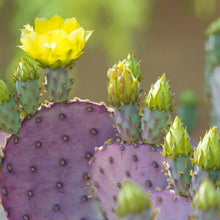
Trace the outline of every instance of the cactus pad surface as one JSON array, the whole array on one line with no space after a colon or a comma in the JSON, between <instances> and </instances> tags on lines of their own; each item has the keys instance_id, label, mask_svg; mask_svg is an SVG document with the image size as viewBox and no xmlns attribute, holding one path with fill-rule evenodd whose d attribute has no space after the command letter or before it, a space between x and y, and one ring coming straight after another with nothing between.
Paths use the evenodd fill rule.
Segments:
<instances>
[{"instance_id":1,"label":"cactus pad surface","mask_svg":"<svg viewBox=\"0 0 220 220\"><path fill-rule=\"evenodd\" d=\"M92 176L92 182L94 189L95 194L103 211L108 219L111 220L116 219L117 199L119 191L125 180L137 182L143 189L147 191L152 190L158 187L164 189L167 185L166 177L161 171L163 168L162 162L165 160L161 154L161 148L154 146L147 145L143 144L136 145L113 143L99 148L94 157L94 161L91 165L90 171Z\"/></svg>"},{"instance_id":2,"label":"cactus pad surface","mask_svg":"<svg viewBox=\"0 0 220 220\"><path fill-rule=\"evenodd\" d=\"M1 194L3 205L9 220L21 219L26 220L52 219L56 220L60 219L71 220L75 219L80 220L98 220L103 219L100 214L99 210L91 196L90 189L88 185L90 177L88 160L93 157L93 150L95 146L99 146L107 139L114 136L113 121L104 105L84 101L77 100L62 104L49 104L41 109L38 113L23 121L22 127L18 134L11 136L6 145L4 158L0 176L1 182Z\"/></svg>"},{"instance_id":3,"label":"cactus pad surface","mask_svg":"<svg viewBox=\"0 0 220 220\"><path fill-rule=\"evenodd\" d=\"M159 209L160 211L157 217L157 220L183 220L187 220L192 212L192 207L188 197L185 197L176 195L174 191L170 190L165 190L160 192L156 191L152 191L151 196L152 201L154 201L154 207Z\"/></svg>"}]
</instances>

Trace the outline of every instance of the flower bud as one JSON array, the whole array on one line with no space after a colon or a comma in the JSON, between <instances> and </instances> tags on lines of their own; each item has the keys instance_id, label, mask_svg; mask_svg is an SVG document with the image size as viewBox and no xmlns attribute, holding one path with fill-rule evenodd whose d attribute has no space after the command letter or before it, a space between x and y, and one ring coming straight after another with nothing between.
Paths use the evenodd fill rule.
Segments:
<instances>
[{"instance_id":1,"label":"flower bud","mask_svg":"<svg viewBox=\"0 0 220 220\"><path fill-rule=\"evenodd\" d=\"M117 107L124 105L131 105L135 103L137 101L139 93L139 88L140 84L138 78L135 78L132 74L130 70L123 62L119 62L119 63L115 65L111 68L108 71L107 75L109 79L108 88L108 97L110 105Z\"/></svg>"},{"instance_id":2,"label":"flower bud","mask_svg":"<svg viewBox=\"0 0 220 220\"><path fill-rule=\"evenodd\" d=\"M163 74L151 88L148 94L145 99L145 104L150 110L153 108L158 109L156 110L161 110L165 111L172 110L173 106L172 95L170 89L170 87L165 74Z\"/></svg>"},{"instance_id":3,"label":"flower bud","mask_svg":"<svg viewBox=\"0 0 220 220\"><path fill-rule=\"evenodd\" d=\"M139 186L129 181L125 181L121 189L120 190L118 198L118 203L117 216L121 218L122 217L129 215L137 215L141 214L144 210L152 208L152 203L150 199L148 194L142 190Z\"/></svg>"},{"instance_id":4,"label":"flower bud","mask_svg":"<svg viewBox=\"0 0 220 220\"><path fill-rule=\"evenodd\" d=\"M220 211L220 193L216 188L212 182L210 180L206 179L201 185L197 193L196 193L192 203L195 208L200 210L202 211L206 211L215 209Z\"/></svg>"},{"instance_id":5,"label":"flower bud","mask_svg":"<svg viewBox=\"0 0 220 220\"><path fill-rule=\"evenodd\" d=\"M7 86L4 81L0 79L0 104L4 103L5 102L9 101L11 95L9 90Z\"/></svg>"},{"instance_id":6,"label":"flower bud","mask_svg":"<svg viewBox=\"0 0 220 220\"><path fill-rule=\"evenodd\" d=\"M22 58L21 62L19 63L16 71L14 75L14 80L17 81L25 81L37 79L39 78L39 75L36 69L26 58Z\"/></svg>"},{"instance_id":7,"label":"flower bud","mask_svg":"<svg viewBox=\"0 0 220 220\"><path fill-rule=\"evenodd\" d=\"M180 156L187 156L191 154L192 150L192 149L189 136L187 130L183 128L183 126L181 120L177 117L176 117L173 123L170 127L170 129L166 136L165 136L163 148L163 154L166 158L166 156L170 156L173 158Z\"/></svg>"},{"instance_id":8,"label":"flower bud","mask_svg":"<svg viewBox=\"0 0 220 220\"><path fill-rule=\"evenodd\" d=\"M194 158L193 163L198 165L199 167L204 169L207 170L213 169L218 170L220 169L220 136L218 132L217 133L217 128L218 127L214 126L207 132L206 133L203 139L201 139L194 153Z\"/></svg>"}]
</instances>

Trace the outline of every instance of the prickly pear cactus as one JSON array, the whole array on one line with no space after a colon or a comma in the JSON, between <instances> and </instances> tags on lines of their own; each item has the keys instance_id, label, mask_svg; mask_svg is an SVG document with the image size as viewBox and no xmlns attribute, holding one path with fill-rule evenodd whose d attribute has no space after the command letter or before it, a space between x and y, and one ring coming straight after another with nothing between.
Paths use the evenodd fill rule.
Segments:
<instances>
[{"instance_id":1,"label":"prickly pear cactus","mask_svg":"<svg viewBox=\"0 0 220 220\"><path fill-rule=\"evenodd\" d=\"M36 18L34 27L26 24L22 30L21 41L21 48L45 70L45 83L47 95L53 103L46 102L39 103L40 89L38 82L39 75L29 62L22 60L15 74L15 81L18 95L11 94L4 82L0 79L0 130L12 134L6 141L4 133L0 133L1 154L0 187L2 204L9 220L37 220L41 219L50 220L115 220L119 219L130 220L185 220L193 217L200 220L207 219L219 219L219 186L220 178L219 174L220 138L216 127L210 130L194 151L194 156L187 131L183 127L178 117L170 127L173 104L169 84L164 75L158 80L144 100L145 110L141 109L140 98L142 73L140 65L132 52L125 59L108 70L108 98L112 109L100 104L76 98L68 102L68 95L72 85L71 68L75 66L75 61L84 53L83 49L92 32L84 30L75 18L65 19L59 16L54 16L50 19L42 18ZM211 36L207 47L208 74L212 72L219 64L219 36ZM217 112L218 85L213 84L212 88L214 113ZM220 34L218 25L211 29L210 33ZM211 182L201 183L206 178L210 178ZM194 212L191 206L191 200L194 195L193 202ZM209 76L209 86L212 80ZM111 118L114 114L115 121Z\"/></svg>"},{"instance_id":2,"label":"prickly pear cactus","mask_svg":"<svg viewBox=\"0 0 220 220\"><path fill-rule=\"evenodd\" d=\"M100 145L109 138L114 136L114 132L112 126L113 122L105 106L93 103L78 100L65 104L49 104L43 108L36 114L24 120L20 132L15 135L11 136L6 145L4 158L0 174L1 184L1 197L8 219L31 219L35 220L44 219L93 219L91 220L103 219L99 215L99 210L91 196L89 185L90 178L88 160L92 158L94 153L94 147Z\"/></svg>"},{"instance_id":3,"label":"prickly pear cactus","mask_svg":"<svg viewBox=\"0 0 220 220\"><path fill-rule=\"evenodd\" d=\"M53 69L46 68L45 71L45 79L46 79L45 83L48 93L49 98L55 102L57 103L61 103L67 100L73 81L71 77L71 73L72 67L64 67L66 68L61 68L53 70Z\"/></svg>"},{"instance_id":4,"label":"prickly pear cactus","mask_svg":"<svg viewBox=\"0 0 220 220\"><path fill-rule=\"evenodd\" d=\"M218 127L214 126L207 131L204 137L200 141L197 147L194 152L194 157L193 161L194 165L194 170L192 173L192 181L191 190L193 194L198 190L200 185L204 180L204 179L208 178L214 183L216 183L219 179L220 181L220 160L219 162L220 154L220 136L218 132L217 133L217 128Z\"/></svg>"},{"instance_id":5,"label":"prickly pear cactus","mask_svg":"<svg viewBox=\"0 0 220 220\"><path fill-rule=\"evenodd\" d=\"M168 130L171 123L171 113L173 106L172 95L171 93L169 84L166 78L165 74L163 74L151 88L148 94L145 98L144 103L145 107L143 113L142 121L141 125L142 137L145 142L149 144L152 144L161 145L163 141L163 138Z\"/></svg>"},{"instance_id":6,"label":"prickly pear cactus","mask_svg":"<svg viewBox=\"0 0 220 220\"><path fill-rule=\"evenodd\" d=\"M110 105L113 107L115 114L115 125L120 137L125 141L130 142L138 141L140 137L140 131L139 133L140 125L140 116L138 110L138 104L137 102L140 91L140 83L141 73L139 68L134 68L132 62L130 61L129 56L122 61L112 67L108 71L107 75L109 79L108 88L108 97ZM129 68L131 65L132 69ZM132 60L134 61L134 57Z\"/></svg>"},{"instance_id":7,"label":"prickly pear cactus","mask_svg":"<svg viewBox=\"0 0 220 220\"><path fill-rule=\"evenodd\" d=\"M167 161L167 163L165 162L164 164L167 170L170 177L170 183L174 185L176 193L180 195L186 196L190 196L189 190L191 182L191 176L190 174L193 169L193 166L191 162L192 147L191 145L189 136L187 131L183 126L181 120L177 117L176 117L168 132L165 137L163 147L163 156L165 156Z\"/></svg>"},{"instance_id":8,"label":"prickly pear cactus","mask_svg":"<svg viewBox=\"0 0 220 220\"><path fill-rule=\"evenodd\" d=\"M117 197L120 189L124 181L128 180L133 181L139 184L143 189L147 191L159 188L165 189L167 185L166 178L161 171L163 168L162 162L164 159L161 154L161 148L144 144L140 145L139 144L135 145L114 143L112 144L109 143L107 146L100 147L94 155L94 159L92 163L90 171L92 176L92 181L94 188L94 192L98 199L101 207L106 215L107 219L115 219L115 211L117 207Z\"/></svg>"},{"instance_id":9,"label":"prickly pear cactus","mask_svg":"<svg viewBox=\"0 0 220 220\"><path fill-rule=\"evenodd\" d=\"M120 143L109 140L103 145L97 149L91 164L90 172L92 177L91 181L94 189L94 193L104 214L107 219L115 220L119 218L117 208L119 204L119 200L120 190L124 182L131 181L139 185L145 192L151 192L153 202L157 202L156 208L160 209L162 214L158 214L157 219L169 219L173 214L173 209L170 208L173 204L179 212L178 216L174 216L173 220L177 218L181 219L188 218L191 206L189 201L184 197L180 197L170 191L163 191L168 187L167 176L163 166L165 159L162 155L162 148L158 145L163 139L166 130L171 122L170 113L172 106L172 98L169 85L164 74L157 82L155 85L155 89L149 93L150 113L150 117L144 117L146 126L142 126L141 138L138 140L127 140L123 132L118 132L122 140ZM114 86L112 91L111 89L111 78L108 92L110 100L117 100L120 107L124 107L123 102L124 96L121 95L119 87ZM126 76L123 71L117 76L120 80L122 89L126 84ZM158 202L157 199L164 196L164 200L174 201L173 198L178 198L178 201L165 204L165 202ZM134 87L126 87L126 94L130 94L133 88ZM133 217L133 219L142 219L142 213L138 216ZM134 128L131 126L127 127L128 133ZM115 121L117 127L117 113L115 113ZM149 142L152 144L144 144L142 140ZM121 112L121 115L125 118L125 112ZM153 112L151 108L155 108L157 112ZM158 121L157 125L155 125L154 121ZM137 128L136 133L141 132ZM181 208L182 204L184 204L184 208ZM117 80L115 75L115 83ZM128 68L128 74L130 71ZM161 196L157 195L161 193Z\"/></svg>"},{"instance_id":10,"label":"prickly pear cactus","mask_svg":"<svg viewBox=\"0 0 220 220\"><path fill-rule=\"evenodd\" d=\"M176 194L173 190L166 190L162 191L152 191L150 195L150 197L154 203L155 208L157 208L160 210L157 217L157 220L177 220L175 219L184 220L188 220L190 215L192 212L192 208L190 199L187 197L180 196Z\"/></svg>"},{"instance_id":11,"label":"prickly pear cactus","mask_svg":"<svg viewBox=\"0 0 220 220\"><path fill-rule=\"evenodd\" d=\"M16 89L18 94L18 98L22 107L24 112L28 114L34 114L38 109L40 102L39 103L40 92L40 88L38 80L39 79L39 75L37 71L34 67L27 59L23 58L21 62L20 62L14 75L14 80L16 84Z\"/></svg>"},{"instance_id":12,"label":"prickly pear cactus","mask_svg":"<svg viewBox=\"0 0 220 220\"><path fill-rule=\"evenodd\" d=\"M17 133L21 126L20 113L19 115L18 107L17 105L15 96L11 94L7 86L4 81L0 79L0 92L1 90L0 97L0 129L5 132L10 134L15 133Z\"/></svg>"},{"instance_id":13,"label":"prickly pear cactus","mask_svg":"<svg viewBox=\"0 0 220 220\"><path fill-rule=\"evenodd\" d=\"M9 220L21 219L26 220L53 219L63 219L70 220L74 219L103 220L100 210L92 196L90 185L89 160L93 158L94 146L100 146L106 139L115 138L112 118L110 116L110 111L105 105L77 99L70 101L66 100L72 83L69 69L74 66L74 62L83 52L86 42L92 32L83 29L75 18L65 19L59 16L54 16L50 19L42 18L36 18L34 28L30 25L25 25L21 37L21 48L44 68L46 73L46 86L50 97L55 103L39 103L39 90L37 79L38 75L30 63L23 60L20 64L15 74L15 80L18 93L18 105L23 107L22 113L10 103L11 96L4 83L0 84L4 91L0 96L0 128L5 127L1 120L5 119L9 126L8 132L13 134L5 144L4 155L0 175L2 204ZM11 131L9 127L16 123L11 118L17 115L13 111L15 109L20 123L20 118L25 117L20 128ZM9 101L9 106L3 107ZM24 110L27 114L21 116ZM39 104L42 108L37 111Z\"/></svg>"}]
</instances>

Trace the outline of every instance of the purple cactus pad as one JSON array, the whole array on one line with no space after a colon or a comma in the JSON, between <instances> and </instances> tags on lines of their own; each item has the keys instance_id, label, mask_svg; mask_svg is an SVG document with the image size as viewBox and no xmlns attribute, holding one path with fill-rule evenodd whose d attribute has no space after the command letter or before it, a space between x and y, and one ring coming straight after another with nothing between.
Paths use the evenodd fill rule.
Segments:
<instances>
[{"instance_id":1,"label":"purple cactus pad","mask_svg":"<svg viewBox=\"0 0 220 220\"><path fill-rule=\"evenodd\" d=\"M94 151L94 147L99 146L107 139L114 137L113 120L109 115L108 109L103 105L85 101L76 100L65 104L51 104L46 108L42 108L38 113L23 121L22 127L19 133L12 136L6 144L5 155L0 175L1 181L1 195L4 208L10 220L41 220L45 219L50 220L98 220L103 219L97 206L91 196L90 188L88 184L91 176L89 173L89 166L88 161L93 157Z\"/></svg>"},{"instance_id":2,"label":"purple cactus pad","mask_svg":"<svg viewBox=\"0 0 220 220\"><path fill-rule=\"evenodd\" d=\"M157 216L157 220L188 220L193 211L191 204L191 203L188 197L185 197L176 195L174 191L172 190L157 191L153 190L150 195L151 198L154 203L154 208L157 209L157 207L160 211L158 215Z\"/></svg>"},{"instance_id":3,"label":"purple cactus pad","mask_svg":"<svg viewBox=\"0 0 220 220\"><path fill-rule=\"evenodd\" d=\"M120 188L125 180L132 180L138 184L147 191L152 190L158 187L164 189L166 188L167 184L166 177L161 171L163 168L162 162L164 161L164 157L161 154L161 148L149 145L142 144L132 145L126 144L122 145L118 143L114 143L99 148L99 150L95 153L93 162L91 166L90 172L92 176L92 183L94 188L94 192L104 213L109 220L113 220L116 219L115 211L117 208L117 198Z\"/></svg>"}]
</instances>

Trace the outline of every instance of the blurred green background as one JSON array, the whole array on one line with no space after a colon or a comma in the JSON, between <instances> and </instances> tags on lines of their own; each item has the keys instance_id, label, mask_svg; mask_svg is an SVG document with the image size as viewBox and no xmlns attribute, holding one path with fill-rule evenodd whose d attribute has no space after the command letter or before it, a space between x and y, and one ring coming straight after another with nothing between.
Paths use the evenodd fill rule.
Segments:
<instances>
[{"instance_id":1,"label":"blurred green background","mask_svg":"<svg viewBox=\"0 0 220 220\"><path fill-rule=\"evenodd\" d=\"M95 101L103 101L107 102L107 94L106 89L107 79L106 75L107 69L120 59L122 60L130 51L134 51L137 57L141 60L141 64L144 75L143 85L143 89L148 92L152 83L163 73L166 73L171 85L177 105L179 94L186 88L190 88L196 93L199 98L199 105L198 128L194 133L195 137L203 136L205 131L209 126L208 103L206 99L204 77L205 61L204 44L207 39L205 32L208 25L219 16L220 4L220 0L92 0L46 0L0 0L0 24L1 28L0 41L0 77L7 81L13 91L13 85L12 76L20 59L24 54L20 49L16 47L19 43L20 34L20 30L24 24L30 23L32 26L35 17L50 17L56 14L60 15L66 18L71 17L76 17L82 26L87 30L95 30L92 36L89 40L85 49L86 53L76 62L73 75L75 84L72 92L71 97L77 96L81 98L88 98Z\"/></svg>"}]
</instances>

